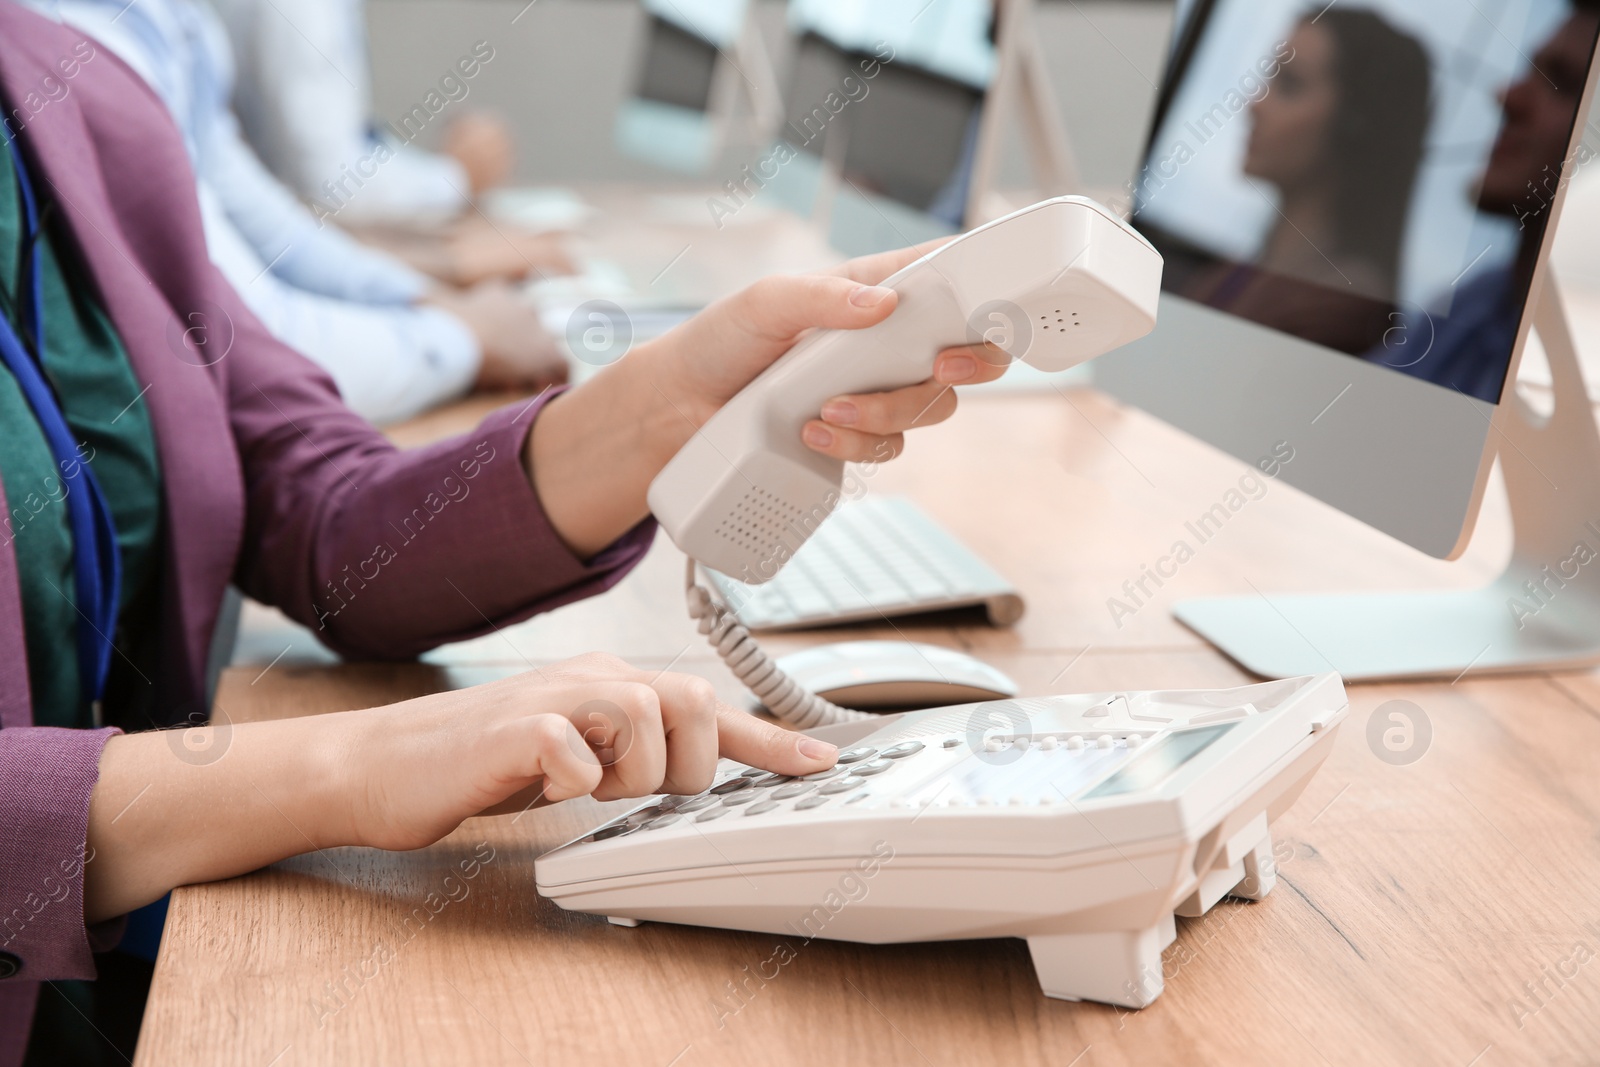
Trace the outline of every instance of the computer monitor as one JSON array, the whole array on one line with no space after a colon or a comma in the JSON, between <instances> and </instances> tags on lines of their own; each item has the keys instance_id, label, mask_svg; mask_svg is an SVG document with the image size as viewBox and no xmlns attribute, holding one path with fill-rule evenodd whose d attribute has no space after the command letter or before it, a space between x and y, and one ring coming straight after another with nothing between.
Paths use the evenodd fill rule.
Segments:
<instances>
[{"instance_id":1,"label":"computer monitor","mask_svg":"<svg viewBox=\"0 0 1600 1067\"><path fill-rule=\"evenodd\" d=\"M1365 597L1266 596L1180 603L1175 614L1264 675L1336 667L1352 678L1442 674L1471 666L1503 670L1594 657L1595 598L1569 592L1553 612L1549 568L1568 559L1584 527L1569 506L1581 503L1600 452L1587 404L1571 420L1569 457L1523 445L1537 429L1514 396L1515 368L1536 316L1546 348L1576 369L1544 266L1565 186L1578 163L1593 87L1600 0L1346 0L1336 5L1290 0L1192 0L1160 91L1146 155L1133 184L1133 223L1162 250L1166 263L1159 325L1149 337L1096 362L1097 385L1436 558L1456 558L1467 544L1496 452L1505 451L1520 548L1508 575L1488 590ZM1564 499L1536 499L1559 462Z\"/></svg>"},{"instance_id":2,"label":"computer monitor","mask_svg":"<svg viewBox=\"0 0 1600 1067\"><path fill-rule=\"evenodd\" d=\"M787 16L793 45L780 138L787 149L781 166L772 166L780 198L791 208L826 221L831 245L851 256L903 246L962 230L986 93L997 68L992 0L791 0Z\"/></svg>"},{"instance_id":3,"label":"computer monitor","mask_svg":"<svg viewBox=\"0 0 1600 1067\"><path fill-rule=\"evenodd\" d=\"M618 110L614 137L620 150L631 156L683 173L704 173L714 164L725 134L731 106L730 92L745 75L735 69L730 56L738 48L747 16L748 0L642 0L645 24L632 93Z\"/></svg>"}]
</instances>

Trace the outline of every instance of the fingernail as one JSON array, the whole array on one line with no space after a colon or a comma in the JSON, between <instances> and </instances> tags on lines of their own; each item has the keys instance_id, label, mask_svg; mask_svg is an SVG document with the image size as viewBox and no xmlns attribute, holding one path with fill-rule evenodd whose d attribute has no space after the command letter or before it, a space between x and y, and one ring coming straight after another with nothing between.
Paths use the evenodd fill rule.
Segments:
<instances>
[{"instance_id":1,"label":"fingernail","mask_svg":"<svg viewBox=\"0 0 1600 1067\"><path fill-rule=\"evenodd\" d=\"M870 308L879 305L893 293L892 289L880 286L859 286L849 295L849 300L852 305L864 308Z\"/></svg>"},{"instance_id":2,"label":"fingernail","mask_svg":"<svg viewBox=\"0 0 1600 1067\"><path fill-rule=\"evenodd\" d=\"M946 356L940 363L938 378L942 381L949 382L956 382L968 379L975 375L978 369L976 360L972 357L967 355Z\"/></svg>"},{"instance_id":3,"label":"fingernail","mask_svg":"<svg viewBox=\"0 0 1600 1067\"><path fill-rule=\"evenodd\" d=\"M814 423L806 426L803 431L803 438L807 444L814 447L823 448L830 446L833 442L834 436L828 429Z\"/></svg>"},{"instance_id":4,"label":"fingernail","mask_svg":"<svg viewBox=\"0 0 1600 1067\"><path fill-rule=\"evenodd\" d=\"M821 413L823 419L836 425L847 426L853 425L858 421L859 413L857 406L851 402L839 400L834 400L826 403L823 407Z\"/></svg>"},{"instance_id":5,"label":"fingernail","mask_svg":"<svg viewBox=\"0 0 1600 1067\"><path fill-rule=\"evenodd\" d=\"M834 760L839 752L836 746L810 737L802 737L799 741L797 746L800 753L808 759L823 760L821 759Z\"/></svg>"}]
</instances>

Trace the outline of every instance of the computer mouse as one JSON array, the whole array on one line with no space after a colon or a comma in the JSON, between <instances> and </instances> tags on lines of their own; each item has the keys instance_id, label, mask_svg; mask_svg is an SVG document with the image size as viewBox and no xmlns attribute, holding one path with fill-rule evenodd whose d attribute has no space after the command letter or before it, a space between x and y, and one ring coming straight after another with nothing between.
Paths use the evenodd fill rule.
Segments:
<instances>
[{"instance_id":1,"label":"computer mouse","mask_svg":"<svg viewBox=\"0 0 1600 1067\"><path fill-rule=\"evenodd\" d=\"M939 646L903 641L852 641L812 647L777 659L777 666L800 685L834 703L850 708L924 708L1015 697L1019 686L1005 674L971 656Z\"/></svg>"}]
</instances>

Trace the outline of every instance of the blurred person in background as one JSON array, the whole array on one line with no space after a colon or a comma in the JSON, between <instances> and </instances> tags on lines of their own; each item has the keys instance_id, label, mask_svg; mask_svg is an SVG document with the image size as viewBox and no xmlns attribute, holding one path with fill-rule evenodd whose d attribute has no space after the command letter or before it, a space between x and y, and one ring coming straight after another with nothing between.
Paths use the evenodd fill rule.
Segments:
<instances>
[{"instance_id":1,"label":"blurred person in background","mask_svg":"<svg viewBox=\"0 0 1600 1067\"><path fill-rule=\"evenodd\" d=\"M162 98L178 124L198 176L200 201L211 258L272 333L328 369L351 409L378 424L404 420L474 389L534 389L565 379L565 360L556 341L542 329L536 312L509 284L489 280L464 291L429 279L382 252L365 247L333 225L320 221L265 169L242 138L228 103L233 78L229 42L214 11L192 0L27 0L30 6L81 29L133 67ZM225 335L229 327L196 311L190 329Z\"/></svg>"},{"instance_id":2,"label":"blurred person in background","mask_svg":"<svg viewBox=\"0 0 1600 1067\"><path fill-rule=\"evenodd\" d=\"M1561 185L1576 113L1581 103L1600 26L1600 0L1573 0L1566 18L1532 56L1524 73L1500 92L1502 122L1479 179L1467 192L1482 213L1516 221L1520 235L1514 257L1509 264L1468 270L1432 304L1447 311L1440 319L1423 310L1400 315L1385 344L1367 357L1493 404L1501 399L1508 357L1515 344L1550 210Z\"/></svg>"},{"instance_id":3,"label":"blurred person in background","mask_svg":"<svg viewBox=\"0 0 1600 1067\"><path fill-rule=\"evenodd\" d=\"M1194 300L1350 354L1364 354L1391 329L1405 236L1431 112L1432 63L1423 45L1374 10L1340 6L1301 17L1288 37L1278 69L1248 108L1250 130L1241 169L1244 176L1271 188L1260 193L1273 204L1272 224L1249 262L1220 264L1209 252L1192 259L1184 254L1184 242L1169 239L1168 276L1175 289Z\"/></svg>"},{"instance_id":4,"label":"blurred person in background","mask_svg":"<svg viewBox=\"0 0 1600 1067\"><path fill-rule=\"evenodd\" d=\"M398 126L379 128L373 108L364 0L212 0L224 19L237 61L234 107L246 137L268 168L320 214L334 212L342 224L441 280L461 285L493 277L519 278L548 271L570 272L571 265L557 238L487 221L471 207L475 199L509 179L515 163L514 145L506 126L496 118L461 105L479 71L494 58L493 46L481 41L444 75L460 92L445 98L431 81L428 89L449 112L443 123L442 152L429 152L412 141L423 129L400 117ZM431 112L413 109L431 129Z\"/></svg>"},{"instance_id":5,"label":"blurred person in background","mask_svg":"<svg viewBox=\"0 0 1600 1067\"><path fill-rule=\"evenodd\" d=\"M1265 95L1252 105L1244 174L1276 187L1278 216L1255 262L1260 269L1390 302L1397 293L1403 243L1430 115L1431 63L1422 44L1372 10L1340 7L1303 17L1288 40L1295 60L1284 64Z\"/></svg>"}]
</instances>

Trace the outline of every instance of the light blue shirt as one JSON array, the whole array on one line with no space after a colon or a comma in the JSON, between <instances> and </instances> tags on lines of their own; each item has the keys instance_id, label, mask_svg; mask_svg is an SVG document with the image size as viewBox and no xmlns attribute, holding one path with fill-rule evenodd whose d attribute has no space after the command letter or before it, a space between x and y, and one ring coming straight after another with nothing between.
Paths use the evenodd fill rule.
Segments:
<instances>
[{"instance_id":1,"label":"light blue shirt","mask_svg":"<svg viewBox=\"0 0 1600 1067\"><path fill-rule=\"evenodd\" d=\"M474 380L482 357L478 342L464 323L440 309L411 306L427 286L423 277L387 255L360 244L334 225L320 224L309 210L268 172L243 139L229 104L234 69L227 37L214 11L190 0L26 0L31 6L84 31L122 58L148 82L172 112L194 163L209 255L252 310L275 335L328 370L351 408L378 424L407 418L463 393Z\"/></svg>"},{"instance_id":2,"label":"light blue shirt","mask_svg":"<svg viewBox=\"0 0 1600 1067\"><path fill-rule=\"evenodd\" d=\"M466 171L455 159L374 131L364 0L213 0L223 19L238 66L235 103L247 139L268 168L307 201L319 201L353 222L444 220L466 209L471 185Z\"/></svg>"}]
</instances>

